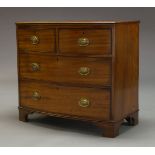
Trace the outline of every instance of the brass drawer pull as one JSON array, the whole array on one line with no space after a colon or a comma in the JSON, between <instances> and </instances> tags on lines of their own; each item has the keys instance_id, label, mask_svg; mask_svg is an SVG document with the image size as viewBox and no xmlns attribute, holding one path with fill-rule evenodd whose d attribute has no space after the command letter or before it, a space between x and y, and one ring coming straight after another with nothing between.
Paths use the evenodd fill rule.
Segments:
<instances>
[{"instance_id":1,"label":"brass drawer pull","mask_svg":"<svg viewBox=\"0 0 155 155\"><path fill-rule=\"evenodd\" d=\"M80 67L79 71L78 71L80 75L84 75L85 76L89 74L90 72L90 68L86 67Z\"/></svg>"},{"instance_id":2,"label":"brass drawer pull","mask_svg":"<svg viewBox=\"0 0 155 155\"><path fill-rule=\"evenodd\" d=\"M89 100L85 98L81 98L79 102L79 106L84 107L88 107L90 105L90 101Z\"/></svg>"},{"instance_id":3,"label":"brass drawer pull","mask_svg":"<svg viewBox=\"0 0 155 155\"><path fill-rule=\"evenodd\" d=\"M31 38L30 39L32 44L35 45L39 43L39 37L35 36L31 36Z\"/></svg>"},{"instance_id":4,"label":"brass drawer pull","mask_svg":"<svg viewBox=\"0 0 155 155\"><path fill-rule=\"evenodd\" d=\"M40 94L39 93L35 91L34 93L33 91L32 98L34 100L40 100L41 98Z\"/></svg>"},{"instance_id":5,"label":"brass drawer pull","mask_svg":"<svg viewBox=\"0 0 155 155\"><path fill-rule=\"evenodd\" d=\"M33 63L31 64L32 70L33 71L39 71L40 69L40 65L37 63Z\"/></svg>"},{"instance_id":6,"label":"brass drawer pull","mask_svg":"<svg viewBox=\"0 0 155 155\"><path fill-rule=\"evenodd\" d=\"M85 46L89 45L89 39L87 38L79 38L78 41L79 46Z\"/></svg>"}]
</instances>

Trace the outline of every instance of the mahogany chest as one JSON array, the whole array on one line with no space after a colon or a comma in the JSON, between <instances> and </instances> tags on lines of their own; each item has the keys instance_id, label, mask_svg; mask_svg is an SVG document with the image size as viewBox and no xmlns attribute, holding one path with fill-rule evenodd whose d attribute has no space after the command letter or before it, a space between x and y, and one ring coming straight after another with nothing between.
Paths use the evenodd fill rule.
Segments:
<instances>
[{"instance_id":1,"label":"mahogany chest","mask_svg":"<svg viewBox=\"0 0 155 155\"><path fill-rule=\"evenodd\" d=\"M128 125L136 125L138 122L138 83L139 49L139 21L128 21L124 22L106 21L68 21L54 22L20 22L16 23L17 33L18 63L19 101L19 120L27 122L29 114L36 112L51 116L89 121L104 129L103 130L103 136L108 137L114 137L118 135L121 124L125 121L127 121Z\"/></svg>"}]
</instances>

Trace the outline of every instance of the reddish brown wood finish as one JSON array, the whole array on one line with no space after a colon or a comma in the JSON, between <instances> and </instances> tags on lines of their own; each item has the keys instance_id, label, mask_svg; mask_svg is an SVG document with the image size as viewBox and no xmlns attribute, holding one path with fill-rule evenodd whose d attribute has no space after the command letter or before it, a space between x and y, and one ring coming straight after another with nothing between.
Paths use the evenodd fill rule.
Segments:
<instances>
[{"instance_id":1,"label":"reddish brown wood finish","mask_svg":"<svg viewBox=\"0 0 155 155\"><path fill-rule=\"evenodd\" d=\"M115 25L115 41L114 58L113 56L114 61L113 66L114 70L113 75L113 93L112 112L113 120L117 121L124 117L128 114L135 112L138 110L138 85L139 55L139 33L139 26L137 23L123 24L120 23Z\"/></svg>"},{"instance_id":2,"label":"reddish brown wood finish","mask_svg":"<svg viewBox=\"0 0 155 155\"><path fill-rule=\"evenodd\" d=\"M55 52L55 30L53 29L40 29L36 28L30 29L31 28L27 29L20 29L17 31L18 37L18 46L20 50L25 50L27 52L34 51L35 53L39 51L40 52ZM39 43L34 45L31 42L31 37L33 36L37 36L39 40Z\"/></svg>"},{"instance_id":3,"label":"reddish brown wood finish","mask_svg":"<svg viewBox=\"0 0 155 155\"><path fill-rule=\"evenodd\" d=\"M25 122L29 121L28 120L28 114L30 113L22 108L19 108L19 120Z\"/></svg>"},{"instance_id":4,"label":"reddish brown wood finish","mask_svg":"<svg viewBox=\"0 0 155 155\"><path fill-rule=\"evenodd\" d=\"M33 82L21 81L20 84L21 88L20 92L21 98L21 106L28 107L35 109L37 109L40 111L51 112L70 115L81 116L94 119L101 120L109 120L110 113L109 108L110 110L110 90L105 89L85 88L67 87L52 85L48 83L41 83ZM91 104L87 107L83 107L79 106L79 102L81 98L85 98L89 100ZM36 91L40 94L41 98L38 100L33 100L32 96L34 91Z\"/></svg>"},{"instance_id":5,"label":"reddish brown wood finish","mask_svg":"<svg viewBox=\"0 0 155 155\"><path fill-rule=\"evenodd\" d=\"M17 32L19 84L19 119L22 121L27 121L28 113L37 112L48 115L65 118L78 119L85 121L91 121L103 129L103 136L108 137L114 137L118 135L120 126L125 118L130 126L138 124L138 78L139 56L139 22L137 21L118 22L96 21L84 21L73 22L47 22L17 23ZM78 105L78 102L81 97L85 97L89 99L91 104L87 108L83 108ZM85 47L80 47L77 42L79 37L84 37L89 38L90 44ZM78 70L81 67L89 67L91 70L90 74L86 76L79 75ZM32 45L28 38L32 35L37 35L41 39L38 45ZM40 66L40 70L36 72L32 71L30 63L37 62ZM35 91L39 92L41 96L40 100L34 101L32 98L32 93Z\"/></svg>"},{"instance_id":6,"label":"reddish brown wood finish","mask_svg":"<svg viewBox=\"0 0 155 155\"><path fill-rule=\"evenodd\" d=\"M113 138L119 135L119 129L123 121L121 120L122 121L114 122L99 122L97 125L101 128L103 128L103 136L106 137Z\"/></svg>"},{"instance_id":7,"label":"reddish brown wood finish","mask_svg":"<svg viewBox=\"0 0 155 155\"><path fill-rule=\"evenodd\" d=\"M80 29L74 28L76 29L60 29L59 32L59 47L60 53L64 53L68 54L69 53L73 55L74 54L94 55L98 55L111 54L111 29ZM90 43L86 46L80 46L78 42L79 37L80 38L88 38L89 42Z\"/></svg>"},{"instance_id":8,"label":"reddish brown wood finish","mask_svg":"<svg viewBox=\"0 0 155 155\"><path fill-rule=\"evenodd\" d=\"M97 58L99 59L93 58L84 58L62 57L52 56L29 54L21 54L19 58L20 74L20 78L24 78L48 81L60 83L82 84L86 85L90 85L97 86L95 85L102 86L107 86L111 85L111 61L107 61L102 58ZM82 67L89 67L91 72L87 75L80 75L79 70ZM33 63L37 63L40 65L40 69L38 71L34 71L33 72L31 64Z\"/></svg>"}]
</instances>

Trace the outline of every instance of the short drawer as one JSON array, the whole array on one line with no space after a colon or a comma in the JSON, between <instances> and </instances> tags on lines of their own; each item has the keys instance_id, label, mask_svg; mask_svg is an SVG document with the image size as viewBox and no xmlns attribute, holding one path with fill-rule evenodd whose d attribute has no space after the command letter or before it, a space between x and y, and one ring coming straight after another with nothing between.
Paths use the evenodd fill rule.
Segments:
<instances>
[{"instance_id":1,"label":"short drawer","mask_svg":"<svg viewBox=\"0 0 155 155\"><path fill-rule=\"evenodd\" d=\"M111 30L110 28L108 29L60 29L59 32L59 49L60 53L65 54L71 54L80 55L78 54L87 55L102 55L111 54Z\"/></svg>"},{"instance_id":2,"label":"short drawer","mask_svg":"<svg viewBox=\"0 0 155 155\"><path fill-rule=\"evenodd\" d=\"M19 29L17 32L18 48L27 52L31 51L38 52L54 52L55 50L55 30L53 29Z\"/></svg>"},{"instance_id":3,"label":"short drawer","mask_svg":"<svg viewBox=\"0 0 155 155\"><path fill-rule=\"evenodd\" d=\"M39 110L37 111L56 113L76 116L102 120L109 120L110 110L110 90L106 89L83 88L70 87L66 87L54 86L49 83L40 83L24 81L20 81L20 106L28 107L31 108Z\"/></svg>"},{"instance_id":4,"label":"short drawer","mask_svg":"<svg viewBox=\"0 0 155 155\"><path fill-rule=\"evenodd\" d=\"M70 84L96 85L103 86L111 85L111 61L109 60L105 60L102 58L90 58L66 57L46 56L47 55L20 54L19 59L19 72L20 78L25 78L41 80L46 80L52 82L56 82Z\"/></svg>"}]
</instances>

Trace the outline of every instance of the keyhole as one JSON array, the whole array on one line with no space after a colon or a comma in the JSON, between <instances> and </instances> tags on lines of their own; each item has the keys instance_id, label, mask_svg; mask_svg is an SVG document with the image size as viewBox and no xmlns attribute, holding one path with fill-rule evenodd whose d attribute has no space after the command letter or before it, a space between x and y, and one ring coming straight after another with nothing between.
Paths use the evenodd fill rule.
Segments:
<instances>
[{"instance_id":1,"label":"keyhole","mask_svg":"<svg viewBox=\"0 0 155 155\"><path fill-rule=\"evenodd\" d=\"M84 34L85 34L85 32L81 33Z\"/></svg>"}]
</instances>

